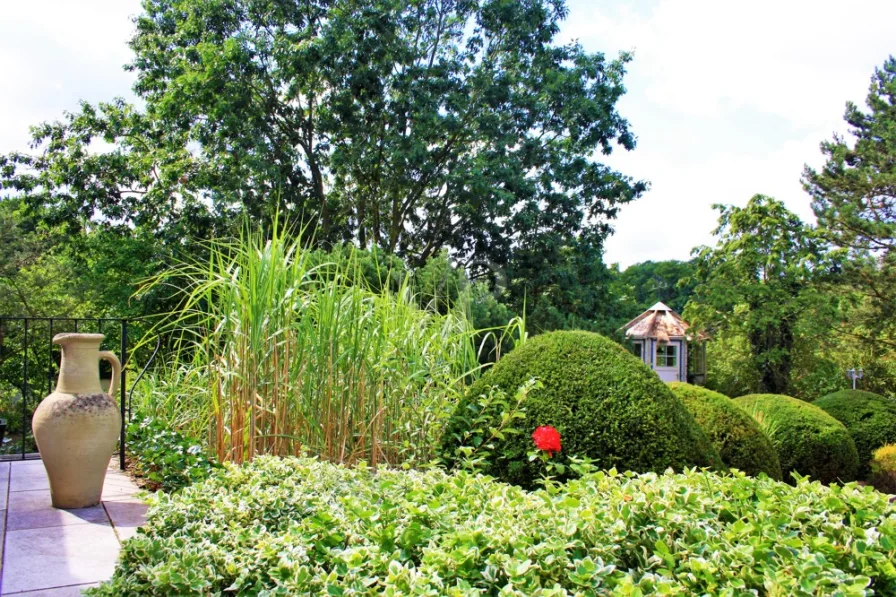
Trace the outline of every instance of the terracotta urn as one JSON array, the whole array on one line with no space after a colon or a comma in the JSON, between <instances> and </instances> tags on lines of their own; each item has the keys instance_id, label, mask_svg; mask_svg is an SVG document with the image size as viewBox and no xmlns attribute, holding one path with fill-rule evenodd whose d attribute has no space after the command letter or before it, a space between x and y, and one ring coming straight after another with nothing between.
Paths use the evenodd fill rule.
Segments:
<instances>
[{"instance_id":1,"label":"terracotta urn","mask_svg":"<svg viewBox=\"0 0 896 597\"><path fill-rule=\"evenodd\" d=\"M99 350L104 335L100 334L66 334L55 335L53 342L61 346L62 355L59 378L55 391L43 399L35 411L32 423L35 440L49 478L52 505L57 508L73 509L87 507L99 503L103 487L106 471L120 432L121 420L119 409L110 394L114 396L117 390L121 367L119 360L112 352ZM112 383L108 394L101 390L98 364L101 358L110 361L113 371Z\"/></svg>"}]
</instances>

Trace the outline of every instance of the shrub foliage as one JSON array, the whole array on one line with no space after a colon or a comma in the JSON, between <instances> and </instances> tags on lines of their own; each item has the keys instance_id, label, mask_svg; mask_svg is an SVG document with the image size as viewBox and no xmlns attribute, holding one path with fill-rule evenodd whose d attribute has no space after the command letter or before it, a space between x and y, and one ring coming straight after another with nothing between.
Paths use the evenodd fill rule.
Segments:
<instances>
[{"instance_id":1,"label":"shrub foliage","mask_svg":"<svg viewBox=\"0 0 896 597\"><path fill-rule=\"evenodd\" d=\"M165 425L148 417L141 420L133 422L128 426L127 446L134 474L143 479L147 489L173 491L206 478L220 465L208 458L201 446L200 442L187 437L176 431L168 429Z\"/></svg>"},{"instance_id":2,"label":"shrub foliage","mask_svg":"<svg viewBox=\"0 0 896 597\"><path fill-rule=\"evenodd\" d=\"M870 465L870 475L869 479L872 485L880 491L890 494L896 494L896 444L889 444L874 451Z\"/></svg>"},{"instance_id":3,"label":"shrub foliage","mask_svg":"<svg viewBox=\"0 0 896 597\"><path fill-rule=\"evenodd\" d=\"M450 595L555 596L578 595L892 595L896 589L896 508L880 493L853 484L829 487L802 479L796 487L771 480L690 470L680 474L590 473L563 486L557 484L532 492L466 472L350 469L310 459L262 457L240 468L230 464L224 473L172 495L156 495L145 526L123 546L117 570L109 582L88 592L92 595Z\"/></svg>"},{"instance_id":4,"label":"shrub foliage","mask_svg":"<svg viewBox=\"0 0 896 597\"><path fill-rule=\"evenodd\" d=\"M785 480L790 479L792 473L807 475L824 483L852 481L856 479L858 467L858 457L855 445L845 426L816 406L788 396L769 394L754 394L738 398L734 400L761 424L768 434L777 451Z\"/></svg>"},{"instance_id":5,"label":"shrub foliage","mask_svg":"<svg viewBox=\"0 0 896 597\"><path fill-rule=\"evenodd\" d=\"M723 466L720 457L694 419L654 372L616 343L597 334L586 332L554 332L535 337L507 355L473 385L458 406L447 427L443 440L443 453L450 464L456 460L469 424L469 412L497 387L510 396L535 377L540 384L529 391L524 403L525 415L513 424L523 432L497 437L491 459L482 470L498 478L529 488L544 471L543 462L529 458L528 453L534 450L531 434L538 426L549 425L560 431L563 447L554 461L568 463L571 456L593 459L599 467L640 471L662 471L669 467L679 470L689 466ZM491 424L496 428L503 420L496 414Z\"/></svg>"},{"instance_id":6,"label":"shrub foliage","mask_svg":"<svg viewBox=\"0 0 896 597\"><path fill-rule=\"evenodd\" d=\"M816 400L814 404L845 425L855 443L858 452L860 467L859 474L863 477L870 472L869 465L874 450L889 443L896 443L896 401L870 392L848 389L833 393Z\"/></svg>"},{"instance_id":7,"label":"shrub foliage","mask_svg":"<svg viewBox=\"0 0 896 597\"><path fill-rule=\"evenodd\" d=\"M755 421L731 399L721 394L701 387L679 382L668 384L673 392L685 405L697 421L719 453L726 466L736 468L752 476L764 473L774 479L782 480L782 473L779 459L771 441Z\"/></svg>"}]
</instances>

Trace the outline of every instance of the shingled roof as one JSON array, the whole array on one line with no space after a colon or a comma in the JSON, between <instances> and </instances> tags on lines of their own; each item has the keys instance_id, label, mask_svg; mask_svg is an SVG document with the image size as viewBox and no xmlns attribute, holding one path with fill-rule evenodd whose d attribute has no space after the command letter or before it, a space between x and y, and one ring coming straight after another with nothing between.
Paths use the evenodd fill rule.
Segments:
<instances>
[{"instance_id":1,"label":"shingled roof","mask_svg":"<svg viewBox=\"0 0 896 597\"><path fill-rule=\"evenodd\" d=\"M680 315L661 302L658 302L640 315L623 326L621 329L625 330L625 336L633 338L655 338L661 342L667 342L672 338L683 338L687 337L688 324L683 320Z\"/></svg>"}]
</instances>

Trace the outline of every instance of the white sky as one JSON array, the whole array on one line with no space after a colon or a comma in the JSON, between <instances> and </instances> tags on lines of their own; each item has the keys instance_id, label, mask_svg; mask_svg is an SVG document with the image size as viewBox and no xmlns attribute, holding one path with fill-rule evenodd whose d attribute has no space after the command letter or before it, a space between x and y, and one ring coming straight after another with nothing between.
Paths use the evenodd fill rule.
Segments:
<instances>
[{"instance_id":1,"label":"white sky","mask_svg":"<svg viewBox=\"0 0 896 597\"><path fill-rule=\"evenodd\" d=\"M846 100L863 103L874 68L896 51L896 2L889 0L755 0L737 3L714 0L657 0L607 1L569 0L570 16L562 29L561 40L577 39L589 50L615 56L619 50L635 50L626 81L628 93L618 106L639 139L635 152L618 151L606 160L621 172L651 181L651 191L621 210L614 236L608 239L606 261L626 266L643 260L686 259L694 246L712 242L711 231L717 222L712 203L744 204L756 192L778 197L805 219L812 220L808 197L802 190L799 179L804 164L822 165L818 143L845 129L842 117ZM122 96L131 98L132 75L121 68L132 57L126 43L132 32L130 17L140 12L139 0L4 0L0 16L0 71L4 83L0 98L0 153L27 148L29 126L77 109L79 99L95 102Z\"/></svg>"}]
</instances>

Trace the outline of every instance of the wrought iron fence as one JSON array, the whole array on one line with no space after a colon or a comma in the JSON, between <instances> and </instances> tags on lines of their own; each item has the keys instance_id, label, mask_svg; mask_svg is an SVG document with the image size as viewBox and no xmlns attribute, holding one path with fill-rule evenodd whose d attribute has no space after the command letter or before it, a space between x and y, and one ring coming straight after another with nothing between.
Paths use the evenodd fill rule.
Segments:
<instances>
[{"instance_id":1,"label":"wrought iron fence","mask_svg":"<svg viewBox=\"0 0 896 597\"><path fill-rule=\"evenodd\" d=\"M161 344L159 340L128 391L127 378L133 356L134 343L131 336L134 319L116 318L40 317L0 316L0 418L7 422L4 433L7 437L0 442L0 460L39 459L39 455L31 433L31 418L42 397L52 392L59 371L60 347L53 344L52 339L57 333L74 332L102 333L106 335L105 346L111 341L119 345L119 357L122 364L119 383L119 402L122 420L118 453L121 469L125 468L126 431L131 415L131 398L134 388L153 361ZM111 376L109 365L103 361L99 365L102 378L108 380ZM109 377L103 377L109 371Z\"/></svg>"}]
</instances>

